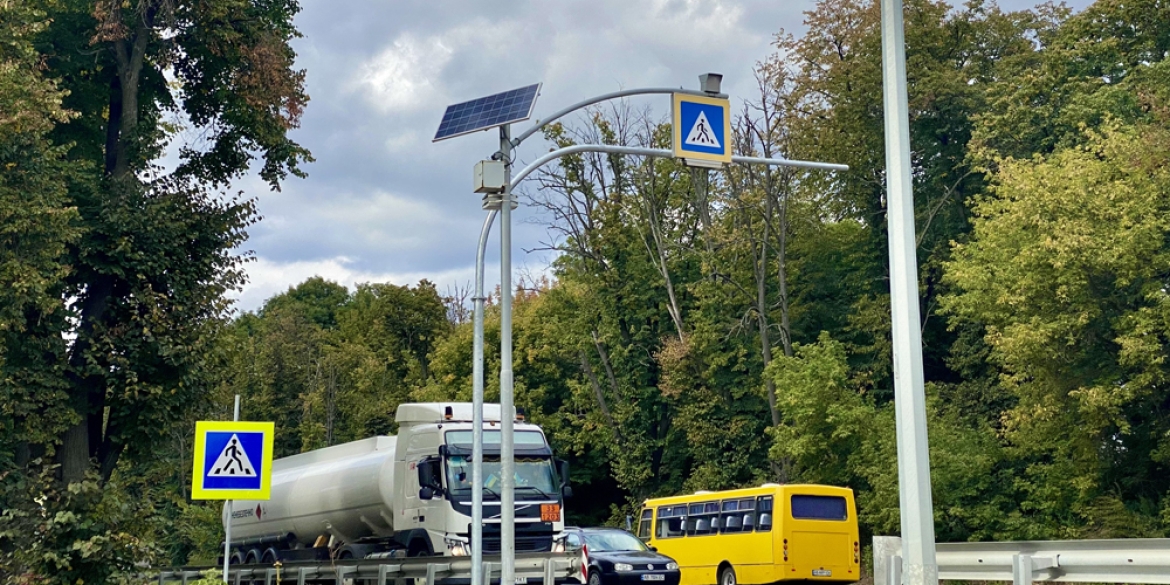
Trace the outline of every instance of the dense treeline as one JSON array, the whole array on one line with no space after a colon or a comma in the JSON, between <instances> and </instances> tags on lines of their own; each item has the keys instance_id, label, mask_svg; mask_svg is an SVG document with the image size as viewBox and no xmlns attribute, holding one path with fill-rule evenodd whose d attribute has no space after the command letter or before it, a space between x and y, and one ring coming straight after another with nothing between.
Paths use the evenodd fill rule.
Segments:
<instances>
[{"instance_id":1,"label":"dense treeline","mask_svg":"<svg viewBox=\"0 0 1170 585\"><path fill-rule=\"evenodd\" d=\"M145 550L166 563L208 557L218 541L218 509L185 500L191 421L226 416L233 393L245 396L245 418L277 421L280 455L394 430L393 409L404 401L470 399L472 332L459 298L444 297L425 281L412 288L370 283L353 290L312 278L250 312L225 320L222 292L240 282L232 249L253 217L249 202L210 196L249 162L230 141L191 153L178 175L146 180L118 165L148 165L168 134L158 112L184 106L196 124L227 108L257 151L274 186L309 155L282 136L302 107L301 74L289 68L292 3L212 2L219 10L166 13L187 46L170 54L160 45L138 104L140 127L119 134L94 115L126 81L67 60L66 43L118 43L126 28L101 27L105 12L61 0L37 9L0 3L5 67L0 74L4 168L0 189L0 336L4 421L1 431L0 558L31 574L62 567L109 573ZM757 68L758 94L744 98L734 129L739 153L847 163L845 174L738 166L722 173L686 168L674 161L605 155L569 156L525 186L527 203L541 208L559 254L549 280L515 290L515 397L573 464L573 523L621 522L647 496L779 481L831 483L855 488L865 534L898 533L882 127L879 13L871 0L820 0L801 39L781 32ZM1101 0L1080 14L1052 5L1011 13L979 0L955 8L929 0L905 0L920 291L936 525L939 540L1165 536L1170 529L1170 7L1164 0ZM258 10L250 38L280 41L279 76L255 79L257 95L236 103L195 71L249 58L255 51L222 52L227 37L202 38L193 22L241 9ZM670 128L625 104L615 104L576 124L549 127L547 141L667 146ZM491 307L486 326L488 399L498 398L499 314ZM158 72L167 64L188 73L183 100L168 102ZM165 250L181 225L196 243L200 262L180 261ZM47 522L37 508L84 511L89 523ZM77 489L60 489L61 480L76 480L82 433L90 459ZM176 222L134 223L143 205ZM13 535L37 529L36 548ZM195 219L180 225L178 210L195 207ZM248 110L264 98L285 109ZM94 551L84 556L69 547L82 541Z\"/></svg>"}]
</instances>

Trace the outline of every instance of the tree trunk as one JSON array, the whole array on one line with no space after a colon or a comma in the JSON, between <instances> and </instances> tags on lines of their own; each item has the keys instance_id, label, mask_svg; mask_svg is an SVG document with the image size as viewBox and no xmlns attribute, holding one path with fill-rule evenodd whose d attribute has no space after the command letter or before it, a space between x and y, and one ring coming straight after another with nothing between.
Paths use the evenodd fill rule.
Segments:
<instances>
[{"instance_id":1,"label":"tree trunk","mask_svg":"<svg viewBox=\"0 0 1170 585\"><path fill-rule=\"evenodd\" d=\"M80 419L63 434L58 455L63 483L82 481L93 457L98 457L102 481L109 479L124 447L110 440L108 429L104 429L106 388L103 376L82 374L88 366L87 354L91 345L91 338L105 317L114 293L115 283L113 276L98 273L85 289L77 339L71 348L70 363L72 388L70 404ZM107 176L111 179L112 196L117 197L134 178L130 163L131 149L129 145L137 131L139 83L155 9L150 8L139 23L131 39L121 39L112 42L118 68L116 79L111 81L105 160Z\"/></svg>"},{"instance_id":2,"label":"tree trunk","mask_svg":"<svg viewBox=\"0 0 1170 585\"><path fill-rule=\"evenodd\" d=\"M609 408L602 388L585 351L580 349L579 354L582 370L589 380L595 396L599 409L613 433L618 444L621 445L625 442L620 430Z\"/></svg>"}]
</instances>

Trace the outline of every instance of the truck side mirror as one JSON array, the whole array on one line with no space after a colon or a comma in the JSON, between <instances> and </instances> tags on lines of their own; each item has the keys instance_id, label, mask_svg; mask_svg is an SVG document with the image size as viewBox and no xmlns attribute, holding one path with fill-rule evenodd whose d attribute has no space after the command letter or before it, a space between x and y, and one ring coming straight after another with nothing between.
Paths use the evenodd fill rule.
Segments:
<instances>
[{"instance_id":1,"label":"truck side mirror","mask_svg":"<svg viewBox=\"0 0 1170 585\"><path fill-rule=\"evenodd\" d=\"M436 466L437 462L433 460L422 460L417 463L418 479L420 487L427 487L432 488L432 498L434 490L441 489L438 479L438 469Z\"/></svg>"},{"instance_id":2,"label":"truck side mirror","mask_svg":"<svg viewBox=\"0 0 1170 585\"><path fill-rule=\"evenodd\" d=\"M567 461L563 460L557 460L558 471L561 479L561 483L562 487L568 486L569 480L569 465Z\"/></svg>"},{"instance_id":3,"label":"truck side mirror","mask_svg":"<svg viewBox=\"0 0 1170 585\"><path fill-rule=\"evenodd\" d=\"M434 495L434 491L430 486L425 486L420 488L419 495L420 500L429 500L433 499Z\"/></svg>"},{"instance_id":4,"label":"truck side mirror","mask_svg":"<svg viewBox=\"0 0 1170 585\"><path fill-rule=\"evenodd\" d=\"M562 486L562 491L563 499L571 499L573 496L573 491L571 487L567 485Z\"/></svg>"}]
</instances>

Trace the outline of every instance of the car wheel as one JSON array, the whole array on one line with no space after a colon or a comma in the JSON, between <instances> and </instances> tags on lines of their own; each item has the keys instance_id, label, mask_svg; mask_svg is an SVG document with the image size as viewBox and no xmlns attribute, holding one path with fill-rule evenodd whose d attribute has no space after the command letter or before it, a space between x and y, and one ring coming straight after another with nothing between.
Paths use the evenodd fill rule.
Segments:
<instances>
[{"instance_id":1,"label":"car wheel","mask_svg":"<svg viewBox=\"0 0 1170 585\"><path fill-rule=\"evenodd\" d=\"M720 571L719 580L719 585L737 585L737 578L734 569L730 566L726 566Z\"/></svg>"},{"instance_id":2,"label":"car wheel","mask_svg":"<svg viewBox=\"0 0 1170 585\"><path fill-rule=\"evenodd\" d=\"M588 585L601 585L601 577L599 568L595 568L589 572Z\"/></svg>"}]
</instances>

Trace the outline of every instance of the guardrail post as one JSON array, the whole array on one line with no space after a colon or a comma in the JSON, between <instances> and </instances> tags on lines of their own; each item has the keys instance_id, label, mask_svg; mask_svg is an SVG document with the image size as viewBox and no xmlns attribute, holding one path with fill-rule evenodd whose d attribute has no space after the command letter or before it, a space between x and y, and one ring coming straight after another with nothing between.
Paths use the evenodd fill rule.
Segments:
<instances>
[{"instance_id":1,"label":"guardrail post","mask_svg":"<svg viewBox=\"0 0 1170 585\"><path fill-rule=\"evenodd\" d=\"M902 575L903 559L899 556L889 556L885 574L887 585L902 585Z\"/></svg>"},{"instance_id":2,"label":"guardrail post","mask_svg":"<svg viewBox=\"0 0 1170 585\"><path fill-rule=\"evenodd\" d=\"M555 580L554 563L553 559L549 558L545 560L545 563L543 581L543 585L555 585Z\"/></svg>"},{"instance_id":3,"label":"guardrail post","mask_svg":"<svg viewBox=\"0 0 1170 585\"><path fill-rule=\"evenodd\" d=\"M900 577L896 580L890 580L889 574L889 567L893 561L891 559L900 558L901 550L901 538L894 536L873 536L873 573L875 585L900 585Z\"/></svg>"},{"instance_id":4,"label":"guardrail post","mask_svg":"<svg viewBox=\"0 0 1170 585\"><path fill-rule=\"evenodd\" d=\"M305 567L301 567L298 571L297 584L300 585L305 585L306 579L306 571L309 569Z\"/></svg>"},{"instance_id":5,"label":"guardrail post","mask_svg":"<svg viewBox=\"0 0 1170 585\"><path fill-rule=\"evenodd\" d=\"M436 577L436 572L437 566L434 564L427 564L426 581L426 585L435 585Z\"/></svg>"},{"instance_id":6,"label":"guardrail post","mask_svg":"<svg viewBox=\"0 0 1170 585\"><path fill-rule=\"evenodd\" d=\"M1025 554L1013 555L1012 560L1013 585L1032 585L1033 581L1032 556Z\"/></svg>"}]
</instances>

